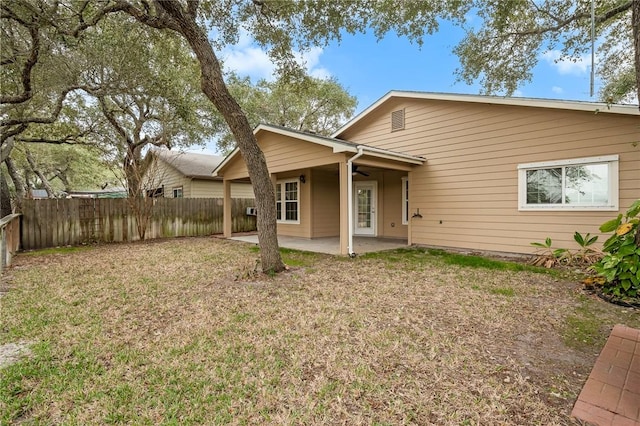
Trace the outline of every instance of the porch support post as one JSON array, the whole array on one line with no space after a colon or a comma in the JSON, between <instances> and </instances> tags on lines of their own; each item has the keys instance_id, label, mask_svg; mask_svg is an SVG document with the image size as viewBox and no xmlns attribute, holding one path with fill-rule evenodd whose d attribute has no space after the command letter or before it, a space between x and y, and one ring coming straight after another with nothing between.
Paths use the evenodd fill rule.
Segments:
<instances>
[{"instance_id":1,"label":"porch support post","mask_svg":"<svg viewBox=\"0 0 640 426\"><path fill-rule=\"evenodd\" d=\"M225 238L230 238L232 235L232 211L231 188L231 181L224 178L223 183L223 234Z\"/></svg>"},{"instance_id":2,"label":"porch support post","mask_svg":"<svg viewBox=\"0 0 640 426\"><path fill-rule=\"evenodd\" d=\"M349 222L350 224L349 215L349 196L348 183L350 174L348 170L348 166L349 164L343 161L339 163L339 183L340 205L340 255L349 255Z\"/></svg>"},{"instance_id":3,"label":"porch support post","mask_svg":"<svg viewBox=\"0 0 640 426\"><path fill-rule=\"evenodd\" d=\"M354 228L354 223L353 190L353 161L363 156L364 154L364 148L358 145L356 154L350 158L348 160L346 164L347 182L347 194L348 238L348 248L347 253L350 257L354 257L356 254L354 248L353 238Z\"/></svg>"},{"instance_id":4,"label":"porch support post","mask_svg":"<svg viewBox=\"0 0 640 426\"><path fill-rule=\"evenodd\" d=\"M407 245L410 246L412 245L412 223L413 221L411 216L412 202L412 195L411 197L413 186L412 177L412 173L408 171L407 175L408 187L408 191L407 198L408 196L407 217Z\"/></svg>"}]
</instances>

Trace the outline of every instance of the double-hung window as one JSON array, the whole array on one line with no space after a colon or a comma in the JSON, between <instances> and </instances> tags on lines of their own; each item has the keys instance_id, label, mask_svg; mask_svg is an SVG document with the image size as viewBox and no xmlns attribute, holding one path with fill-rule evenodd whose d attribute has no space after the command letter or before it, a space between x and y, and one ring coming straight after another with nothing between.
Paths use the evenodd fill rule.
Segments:
<instances>
[{"instance_id":1,"label":"double-hung window","mask_svg":"<svg viewBox=\"0 0 640 426\"><path fill-rule=\"evenodd\" d=\"M299 179L292 179L290 180L277 181L275 189L276 195L276 216L278 222L285 223L299 223Z\"/></svg>"},{"instance_id":2,"label":"double-hung window","mask_svg":"<svg viewBox=\"0 0 640 426\"><path fill-rule=\"evenodd\" d=\"M519 210L618 210L618 155L595 157L558 161L523 164L518 165L519 181Z\"/></svg>"}]
</instances>

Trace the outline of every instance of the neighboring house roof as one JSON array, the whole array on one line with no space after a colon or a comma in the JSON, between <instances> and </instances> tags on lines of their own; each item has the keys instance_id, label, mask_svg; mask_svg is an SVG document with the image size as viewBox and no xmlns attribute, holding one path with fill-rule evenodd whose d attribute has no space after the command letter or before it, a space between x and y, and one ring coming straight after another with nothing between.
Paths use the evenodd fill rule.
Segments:
<instances>
[{"instance_id":1,"label":"neighboring house roof","mask_svg":"<svg viewBox=\"0 0 640 426\"><path fill-rule=\"evenodd\" d=\"M47 191L44 189L31 189L30 191L32 199L42 199L49 198Z\"/></svg>"},{"instance_id":2,"label":"neighboring house roof","mask_svg":"<svg viewBox=\"0 0 640 426\"><path fill-rule=\"evenodd\" d=\"M110 187L100 190L73 190L67 192L67 197L70 198L125 198L129 195L125 187Z\"/></svg>"},{"instance_id":3,"label":"neighboring house roof","mask_svg":"<svg viewBox=\"0 0 640 426\"><path fill-rule=\"evenodd\" d=\"M155 149L151 151L156 156L173 167L186 177L188 178L211 179L213 170L223 161L224 157L215 155Z\"/></svg>"},{"instance_id":4,"label":"neighboring house roof","mask_svg":"<svg viewBox=\"0 0 640 426\"><path fill-rule=\"evenodd\" d=\"M447 101L482 103L488 104L533 107L593 112L632 115L640 115L637 105L608 104L600 102L593 102L514 97L506 97L479 95L439 93L411 91L398 91L392 90L352 119L330 136L335 138L351 127L387 101L392 98L404 98Z\"/></svg>"},{"instance_id":5,"label":"neighboring house roof","mask_svg":"<svg viewBox=\"0 0 640 426\"><path fill-rule=\"evenodd\" d=\"M364 145L358 144L335 138L273 125L261 124L255 128L253 133L257 136L261 132L269 132L291 137L331 148L334 153L347 152L357 153L361 150L370 156L403 162L413 164L423 164L426 160L425 158L394 151L371 147ZM213 176L217 176L217 172L221 169L239 153L239 148L235 148L213 171Z\"/></svg>"}]
</instances>

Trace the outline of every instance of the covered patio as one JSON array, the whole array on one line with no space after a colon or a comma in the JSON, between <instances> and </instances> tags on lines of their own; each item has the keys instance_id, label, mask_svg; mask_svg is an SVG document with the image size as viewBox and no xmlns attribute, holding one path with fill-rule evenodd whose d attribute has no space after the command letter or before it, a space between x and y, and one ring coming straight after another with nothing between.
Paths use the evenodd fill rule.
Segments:
<instances>
[{"instance_id":1,"label":"covered patio","mask_svg":"<svg viewBox=\"0 0 640 426\"><path fill-rule=\"evenodd\" d=\"M264 154L275 190L277 231L281 246L334 254L350 255L410 245L409 230L408 181L414 167L424 164L425 158L313 134L262 124L253 131ZM249 172L237 148L213 171L213 175L224 178L224 207L223 235L232 239L230 189L232 182L249 182Z\"/></svg>"},{"instance_id":2,"label":"covered patio","mask_svg":"<svg viewBox=\"0 0 640 426\"><path fill-rule=\"evenodd\" d=\"M336 255L340 255L340 237L330 237L309 239L289 236L278 236L278 241L281 248L285 248L306 251ZM361 254L407 247L407 239L398 239L367 237L354 237L354 251L356 255ZM247 243L258 244L258 237L255 235L241 235L230 237L231 240L247 242Z\"/></svg>"}]
</instances>

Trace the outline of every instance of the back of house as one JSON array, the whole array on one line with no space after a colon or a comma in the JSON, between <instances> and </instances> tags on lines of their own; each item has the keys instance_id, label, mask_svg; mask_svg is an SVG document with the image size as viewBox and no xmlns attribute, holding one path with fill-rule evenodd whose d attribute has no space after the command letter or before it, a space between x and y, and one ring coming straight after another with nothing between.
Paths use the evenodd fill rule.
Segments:
<instances>
[{"instance_id":1,"label":"back of house","mask_svg":"<svg viewBox=\"0 0 640 426\"><path fill-rule=\"evenodd\" d=\"M408 243L461 249L521 253L532 253L531 243L550 237L557 247L574 247L573 232L597 234L600 224L625 211L640 195L640 116L637 106L609 106L593 103L408 92L391 92L342 128L333 137L357 144L426 158L424 165L416 165L407 175Z\"/></svg>"}]
</instances>

